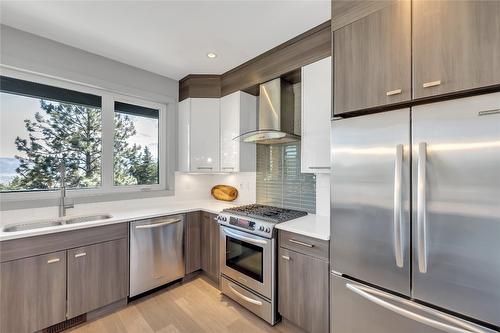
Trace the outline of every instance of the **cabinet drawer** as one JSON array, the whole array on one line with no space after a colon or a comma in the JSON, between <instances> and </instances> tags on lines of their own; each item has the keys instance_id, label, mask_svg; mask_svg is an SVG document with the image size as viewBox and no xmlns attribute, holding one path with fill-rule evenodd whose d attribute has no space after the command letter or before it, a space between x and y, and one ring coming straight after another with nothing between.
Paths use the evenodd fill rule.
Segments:
<instances>
[{"instance_id":1,"label":"cabinet drawer","mask_svg":"<svg viewBox=\"0 0 500 333\"><path fill-rule=\"evenodd\" d=\"M328 260L329 250L329 241L325 241L302 235L285 231L279 230L279 246L321 259Z\"/></svg>"}]
</instances>

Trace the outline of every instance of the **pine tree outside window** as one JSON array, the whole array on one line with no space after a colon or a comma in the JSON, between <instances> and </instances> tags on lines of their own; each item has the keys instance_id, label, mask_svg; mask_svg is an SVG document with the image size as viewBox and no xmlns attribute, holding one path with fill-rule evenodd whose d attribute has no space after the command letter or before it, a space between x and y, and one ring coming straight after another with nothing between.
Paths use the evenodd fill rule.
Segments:
<instances>
[{"instance_id":1,"label":"pine tree outside window","mask_svg":"<svg viewBox=\"0 0 500 333\"><path fill-rule=\"evenodd\" d=\"M26 81L16 77L5 76L2 72L0 90L0 192L3 198L7 195L46 193L57 196L60 181L59 168L62 163L66 168L66 183L70 196L77 196L150 190L166 190L166 126L165 122L166 105L78 85L47 79L52 84L47 86L45 80Z\"/></svg>"}]
</instances>

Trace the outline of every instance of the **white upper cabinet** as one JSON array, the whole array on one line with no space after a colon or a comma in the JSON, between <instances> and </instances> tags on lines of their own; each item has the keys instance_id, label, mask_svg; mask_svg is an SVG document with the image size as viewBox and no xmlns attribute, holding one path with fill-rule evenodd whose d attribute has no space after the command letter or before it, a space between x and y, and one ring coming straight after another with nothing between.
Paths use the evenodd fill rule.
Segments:
<instances>
[{"instance_id":1,"label":"white upper cabinet","mask_svg":"<svg viewBox=\"0 0 500 333\"><path fill-rule=\"evenodd\" d=\"M252 143L245 143L234 139L241 134L251 130L256 130L257 98L244 92L238 91L220 98L221 113L220 122L221 129L220 134L220 146L221 172L232 172L255 171L256 157L256 145Z\"/></svg>"},{"instance_id":2,"label":"white upper cabinet","mask_svg":"<svg viewBox=\"0 0 500 333\"><path fill-rule=\"evenodd\" d=\"M189 98L179 102L179 170L185 172L220 172L220 156L219 152L220 128L220 98Z\"/></svg>"},{"instance_id":3,"label":"white upper cabinet","mask_svg":"<svg viewBox=\"0 0 500 333\"><path fill-rule=\"evenodd\" d=\"M330 173L330 132L332 89L332 58L328 57L311 64L302 67L301 85L302 89L302 105L301 109L302 117L301 150L301 173Z\"/></svg>"}]
</instances>

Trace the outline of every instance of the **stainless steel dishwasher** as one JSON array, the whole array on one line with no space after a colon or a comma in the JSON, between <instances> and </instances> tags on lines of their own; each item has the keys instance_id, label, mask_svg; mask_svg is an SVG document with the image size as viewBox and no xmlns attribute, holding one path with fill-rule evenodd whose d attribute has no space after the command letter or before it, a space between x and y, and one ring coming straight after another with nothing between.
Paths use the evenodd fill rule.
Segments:
<instances>
[{"instance_id":1,"label":"stainless steel dishwasher","mask_svg":"<svg viewBox=\"0 0 500 333\"><path fill-rule=\"evenodd\" d=\"M184 254L184 215L176 215L142 220L130 223L130 298L147 291L183 277L185 275Z\"/></svg>"}]
</instances>

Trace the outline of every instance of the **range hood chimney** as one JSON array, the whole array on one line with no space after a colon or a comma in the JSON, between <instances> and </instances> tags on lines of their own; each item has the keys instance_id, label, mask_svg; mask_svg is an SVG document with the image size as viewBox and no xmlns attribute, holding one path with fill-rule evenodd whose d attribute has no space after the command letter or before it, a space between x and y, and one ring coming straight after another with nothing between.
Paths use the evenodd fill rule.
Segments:
<instances>
[{"instance_id":1,"label":"range hood chimney","mask_svg":"<svg viewBox=\"0 0 500 333\"><path fill-rule=\"evenodd\" d=\"M300 116L295 114L301 110L295 110L294 105L294 99L293 86L284 80L277 78L260 85L258 120L258 129L244 133L234 139L246 142L252 142L260 144L279 144L298 141L300 140Z\"/></svg>"}]
</instances>

